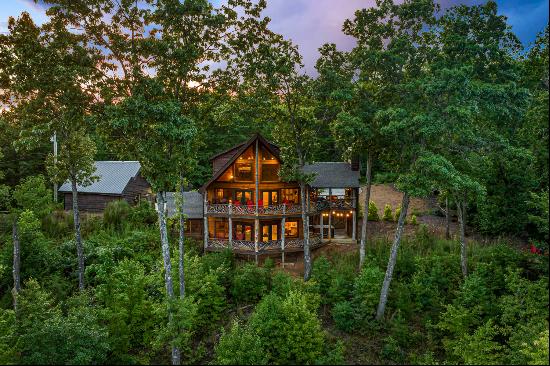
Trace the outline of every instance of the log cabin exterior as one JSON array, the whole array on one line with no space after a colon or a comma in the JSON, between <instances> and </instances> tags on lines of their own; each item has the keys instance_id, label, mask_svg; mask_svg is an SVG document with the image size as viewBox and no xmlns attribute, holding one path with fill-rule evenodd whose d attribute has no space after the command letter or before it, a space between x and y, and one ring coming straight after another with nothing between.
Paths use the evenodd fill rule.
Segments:
<instances>
[{"instance_id":1,"label":"log cabin exterior","mask_svg":"<svg viewBox=\"0 0 550 366\"><path fill-rule=\"evenodd\" d=\"M251 254L302 251L304 244L304 236L301 213L300 186L297 182L283 182L278 175L281 162L278 147L268 141L259 134L255 134L247 141L212 157L213 177L199 189L204 201L204 251L214 251L230 248L236 253ZM309 223L310 248L314 248L331 239L337 234L335 224L338 219L344 229L343 235L355 241L357 230L357 202L359 183L359 170L353 170L351 164L327 162L307 165L303 170L315 177L312 183L306 187L307 207L306 211Z\"/></svg>"},{"instance_id":2,"label":"log cabin exterior","mask_svg":"<svg viewBox=\"0 0 550 366\"><path fill-rule=\"evenodd\" d=\"M102 213L109 202L122 199L127 201L130 205L134 205L143 200L152 201L152 193L150 184L144 179L140 173L141 168L139 162L135 161L96 161L94 175L98 178L91 185L85 186L77 185L79 209L84 212L97 213ZM64 210L72 210L72 191L70 182L66 182L59 188L58 192L64 196Z\"/></svg>"}]
</instances>

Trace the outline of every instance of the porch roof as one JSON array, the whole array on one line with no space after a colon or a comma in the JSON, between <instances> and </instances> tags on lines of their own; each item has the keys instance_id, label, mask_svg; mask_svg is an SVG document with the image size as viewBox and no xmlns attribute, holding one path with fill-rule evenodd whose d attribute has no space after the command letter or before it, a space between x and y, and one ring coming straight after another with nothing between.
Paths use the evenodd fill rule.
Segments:
<instances>
[{"instance_id":1,"label":"porch roof","mask_svg":"<svg viewBox=\"0 0 550 366\"><path fill-rule=\"evenodd\" d=\"M315 163L304 165L303 172L306 173L316 173L314 180L310 184L311 187L318 188L355 188L360 187L359 179L360 177L360 172L352 169L350 163L344 162L319 162Z\"/></svg>"}]
</instances>

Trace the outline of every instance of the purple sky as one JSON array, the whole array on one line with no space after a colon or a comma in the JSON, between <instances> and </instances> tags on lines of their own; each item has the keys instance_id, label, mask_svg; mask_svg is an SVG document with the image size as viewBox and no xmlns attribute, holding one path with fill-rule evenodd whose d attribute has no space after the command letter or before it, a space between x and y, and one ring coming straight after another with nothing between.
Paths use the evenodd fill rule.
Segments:
<instances>
[{"instance_id":1,"label":"purple sky","mask_svg":"<svg viewBox=\"0 0 550 366\"><path fill-rule=\"evenodd\" d=\"M341 28L345 19L353 17L354 11L358 9L373 6L376 0L268 0L268 5L265 14L272 19L271 27L275 31L290 39L298 45L303 56L306 71L310 74L315 74L314 66L318 55L318 48L324 43L336 43L339 49L348 50L353 47L353 40L342 33ZM548 0L497 0L500 13L507 16L513 30L526 47L535 39L538 32L542 31L548 22ZM17 16L23 11L28 11L37 23L42 23L46 18L43 6L35 4L32 0L2 0L0 10L0 32L6 32L6 24L8 16ZM457 4L478 4L484 2L479 0L440 0L441 6L445 8ZM224 0L210 0L217 3Z\"/></svg>"}]
</instances>

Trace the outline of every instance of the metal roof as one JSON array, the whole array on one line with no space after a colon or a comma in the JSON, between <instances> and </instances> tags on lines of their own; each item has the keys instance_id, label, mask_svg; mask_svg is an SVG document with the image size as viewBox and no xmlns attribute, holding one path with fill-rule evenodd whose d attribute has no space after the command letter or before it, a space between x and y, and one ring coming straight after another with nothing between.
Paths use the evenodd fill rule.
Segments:
<instances>
[{"instance_id":1,"label":"metal roof","mask_svg":"<svg viewBox=\"0 0 550 366\"><path fill-rule=\"evenodd\" d=\"M99 179L88 186L84 187L79 184L76 191L86 193L109 194L122 194L130 179L136 176L140 169L140 163L137 161L95 161L95 171L93 175L99 177ZM71 184L68 180L59 188L59 192L71 192Z\"/></svg>"},{"instance_id":2,"label":"metal roof","mask_svg":"<svg viewBox=\"0 0 550 366\"><path fill-rule=\"evenodd\" d=\"M203 219L203 195L196 191L189 191L183 193L184 205L183 212L187 218L192 219ZM177 211L175 205L175 192L167 192L166 195L167 206L166 204L167 212L168 216L171 217L175 215Z\"/></svg>"},{"instance_id":3,"label":"metal roof","mask_svg":"<svg viewBox=\"0 0 550 366\"><path fill-rule=\"evenodd\" d=\"M315 163L304 165L303 172L306 173L316 173L314 179L310 184L311 187L320 188L352 188L359 187L360 172L352 170L350 163L342 162L319 162Z\"/></svg>"}]
</instances>

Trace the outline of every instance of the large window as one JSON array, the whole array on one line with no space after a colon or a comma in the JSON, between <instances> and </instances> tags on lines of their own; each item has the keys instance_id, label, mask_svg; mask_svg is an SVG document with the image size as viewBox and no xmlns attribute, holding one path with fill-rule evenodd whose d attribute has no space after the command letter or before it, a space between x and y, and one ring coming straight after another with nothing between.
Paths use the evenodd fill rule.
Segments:
<instances>
[{"instance_id":1,"label":"large window","mask_svg":"<svg viewBox=\"0 0 550 366\"><path fill-rule=\"evenodd\" d=\"M285 237L293 238L297 238L299 233L298 226L298 222L296 221L286 221L285 224Z\"/></svg>"},{"instance_id":2,"label":"large window","mask_svg":"<svg viewBox=\"0 0 550 366\"><path fill-rule=\"evenodd\" d=\"M264 147L262 147L261 152L261 178L260 176L261 181L270 182L274 182L279 181L278 170L279 172L279 164L275 157Z\"/></svg>"},{"instance_id":3,"label":"large window","mask_svg":"<svg viewBox=\"0 0 550 366\"><path fill-rule=\"evenodd\" d=\"M261 181L268 182L275 182L279 180L278 172L279 170L279 165L275 163L275 164L262 163L261 170Z\"/></svg>"},{"instance_id":4,"label":"large window","mask_svg":"<svg viewBox=\"0 0 550 366\"><path fill-rule=\"evenodd\" d=\"M252 147L250 147L238 158L234 165L234 181L254 181L254 168L255 162L254 155Z\"/></svg>"},{"instance_id":5,"label":"large window","mask_svg":"<svg viewBox=\"0 0 550 366\"><path fill-rule=\"evenodd\" d=\"M281 192L282 202L285 203L291 203L298 204L299 200L298 189L282 189Z\"/></svg>"}]
</instances>

